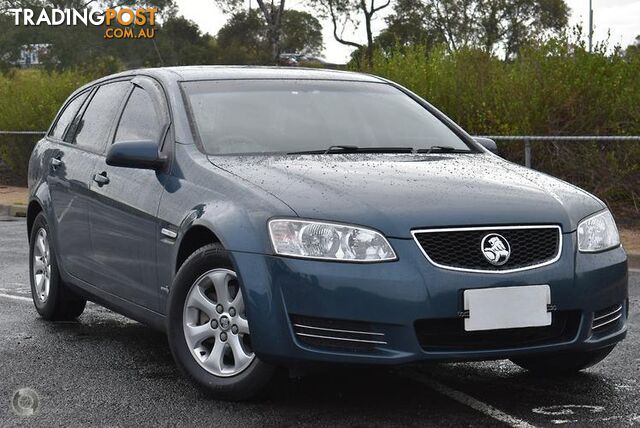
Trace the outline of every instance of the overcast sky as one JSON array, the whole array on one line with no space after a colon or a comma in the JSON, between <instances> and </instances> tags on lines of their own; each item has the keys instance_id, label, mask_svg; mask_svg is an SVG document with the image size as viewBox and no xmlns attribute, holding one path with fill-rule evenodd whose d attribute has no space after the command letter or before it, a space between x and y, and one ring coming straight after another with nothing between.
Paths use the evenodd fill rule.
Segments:
<instances>
[{"instance_id":1,"label":"overcast sky","mask_svg":"<svg viewBox=\"0 0 640 428\"><path fill-rule=\"evenodd\" d=\"M632 43L636 36L640 34L640 0L593 0L594 20L594 41L601 41L606 39L609 32L611 45L619 44L624 47ZM228 18L215 4L214 0L177 0L178 7L182 15L198 24L202 31L215 35ZM340 44L333 39L331 21L323 21L325 50L323 55L328 61L342 63L347 61L352 48ZM588 6L589 0L565 0L571 9L570 25L582 24L586 31L588 24ZM362 43L366 38L362 28L354 34L345 33L343 37ZM304 0L287 0L287 7L304 10ZM380 14L373 26L376 33L384 27L384 14ZM252 0L253 7L257 6L256 0ZM382 12L390 13L391 7ZM245 0L248 8L250 0Z\"/></svg>"}]
</instances>

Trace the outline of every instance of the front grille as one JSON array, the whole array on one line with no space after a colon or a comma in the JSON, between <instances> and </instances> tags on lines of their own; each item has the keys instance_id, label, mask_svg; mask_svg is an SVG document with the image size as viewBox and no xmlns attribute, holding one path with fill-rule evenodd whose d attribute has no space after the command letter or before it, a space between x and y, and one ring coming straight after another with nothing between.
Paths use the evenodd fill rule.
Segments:
<instances>
[{"instance_id":1,"label":"front grille","mask_svg":"<svg viewBox=\"0 0 640 428\"><path fill-rule=\"evenodd\" d=\"M562 238L561 231L558 226L520 226L514 227L443 229L422 230L413 232L414 237L427 259L437 266L445 268L472 271L487 271L491 272L510 271L528 269L551 263L559 258ZM493 233L501 235L510 245L510 255L506 263L500 266L492 265L483 254L481 246L484 237Z\"/></svg>"},{"instance_id":2,"label":"front grille","mask_svg":"<svg viewBox=\"0 0 640 428\"><path fill-rule=\"evenodd\" d=\"M464 318L432 319L420 320L415 323L416 334L421 347L426 351L461 351L509 349L566 342L572 340L577 334L581 316L580 311L561 311L552 313L552 325L541 327L533 327L480 331L464 331Z\"/></svg>"},{"instance_id":3,"label":"front grille","mask_svg":"<svg viewBox=\"0 0 640 428\"><path fill-rule=\"evenodd\" d=\"M373 350L377 347L388 344L383 333L373 331L369 323L361 322L291 315L291 320L294 332L298 340L304 344L313 347L356 352L357 351L368 351Z\"/></svg>"},{"instance_id":4,"label":"front grille","mask_svg":"<svg viewBox=\"0 0 640 428\"><path fill-rule=\"evenodd\" d=\"M623 304L617 304L595 312L593 317L592 330L595 333L603 333L606 331L612 330L617 328L622 319L623 313Z\"/></svg>"}]
</instances>

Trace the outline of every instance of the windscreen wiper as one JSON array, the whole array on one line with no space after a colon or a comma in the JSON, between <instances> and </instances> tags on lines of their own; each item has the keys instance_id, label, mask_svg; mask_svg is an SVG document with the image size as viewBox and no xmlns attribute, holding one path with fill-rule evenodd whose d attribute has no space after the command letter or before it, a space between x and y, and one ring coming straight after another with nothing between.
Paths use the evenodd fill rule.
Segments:
<instances>
[{"instance_id":1,"label":"windscreen wiper","mask_svg":"<svg viewBox=\"0 0 640 428\"><path fill-rule=\"evenodd\" d=\"M412 153L414 148L408 147L362 147L351 145L333 145L325 149L290 152L286 154L320 154L343 153Z\"/></svg>"},{"instance_id":2,"label":"windscreen wiper","mask_svg":"<svg viewBox=\"0 0 640 428\"><path fill-rule=\"evenodd\" d=\"M333 145L331 146L325 150L324 154L327 154L333 151L339 150L347 152L357 152L359 149L359 147L354 145Z\"/></svg>"},{"instance_id":3,"label":"windscreen wiper","mask_svg":"<svg viewBox=\"0 0 640 428\"><path fill-rule=\"evenodd\" d=\"M433 152L444 153L467 153L471 151L467 149L462 149L456 148L452 146L444 146L434 145L427 149L419 149L414 152L419 153L424 153L428 154Z\"/></svg>"}]
</instances>

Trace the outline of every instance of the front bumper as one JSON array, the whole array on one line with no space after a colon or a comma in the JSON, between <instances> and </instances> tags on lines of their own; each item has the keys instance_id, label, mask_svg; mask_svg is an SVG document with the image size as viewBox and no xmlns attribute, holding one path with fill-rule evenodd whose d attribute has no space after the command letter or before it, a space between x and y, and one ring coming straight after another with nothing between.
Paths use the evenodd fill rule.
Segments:
<instances>
[{"instance_id":1,"label":"front bumper","mask_svg":"<svg viewBox=\"0 0 640 428\"><path fill-rule=\"evenodd\" d=\"M237 252L231 252L246 298L247 315L251 326L253 348L261 359L279 363L320 362L376 364L397 364L426 360L489 360L536 353L598 349L621 341L626 334L627 291L628 283L626 254L621 247L598 254L576 253L575 233L564 234L561 259L550 265L525 271L499 275L451 271L433 266L426 260L413 240L389 239L398 256L398 261L375 264L359 264L306 260ZM561 336L524 345L473 346L466 348L451 348L425 347L418 337L416 327L421 320L455 319L461 309L463 289L548 284L551 289L551 300L559 313L575 315L575 329ZM311 345L295 334L291 316L306 319L317 318L361 323L370 326L371 330L384 335L383 343L364 349L347 349ZM606 329L592 331L593 313L622 304L621 317Z\"/></svg>"}]
</instances>

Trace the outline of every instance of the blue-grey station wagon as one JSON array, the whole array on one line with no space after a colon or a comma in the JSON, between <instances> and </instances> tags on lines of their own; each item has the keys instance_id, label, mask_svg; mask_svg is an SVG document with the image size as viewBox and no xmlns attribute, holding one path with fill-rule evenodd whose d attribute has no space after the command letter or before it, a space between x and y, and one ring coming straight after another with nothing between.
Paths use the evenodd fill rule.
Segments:
<instances>
[{"instance_id":1,"label":"blue-grey station wagon","mask_svg":"<svg viewBox=\"0 0 640 428\"><path fill-rule=\"evenodd\" d=\"M216 397L238 401L262 392L279 368L326 364L381 366L417 362L509 359L527 370L546 375L571 374L599 362L625 337L628 306L627 261L613 217L603 202L575 186L499 158L493 140L472 137L431 105L400 85L375 76L328 70L204 66L136 70L105 77L79 89L71 95L30 157L28 222L31 289L37 312L46 320L69 320L80 316L88 299L165 332L178 368Z\"/></svg>"}]
</instances>

